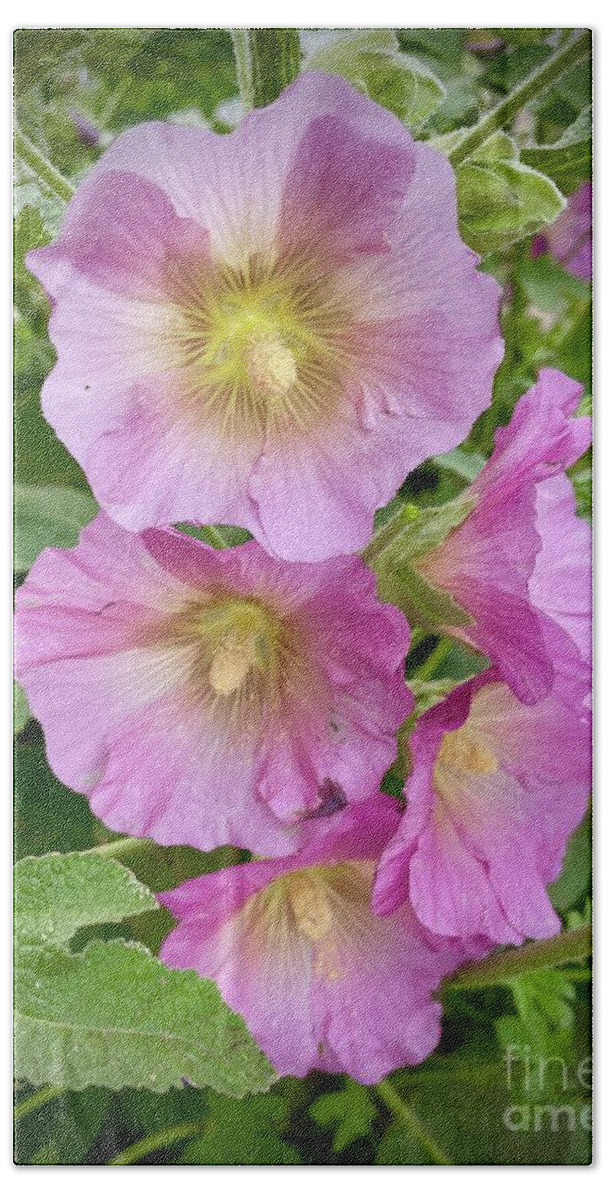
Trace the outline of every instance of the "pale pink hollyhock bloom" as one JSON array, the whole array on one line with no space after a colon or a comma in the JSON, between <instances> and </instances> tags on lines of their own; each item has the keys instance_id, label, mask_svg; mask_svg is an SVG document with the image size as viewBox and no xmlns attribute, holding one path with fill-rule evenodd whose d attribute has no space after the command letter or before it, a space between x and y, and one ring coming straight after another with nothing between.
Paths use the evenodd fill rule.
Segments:
<instances>
[{"instance_id":1,"label":"pale pink hollyhock bloom","mask_svg":"<svg viewBox=\"0 0 608 1200\"><path fill-rule=\"evenodd\" d=\"M531 248L531 254L534 258L546 253L550 254L572 274L583 280L592 280L592 183L586 182L581 184L569 198L566 207L554 223L534 238Z\"/></svg>"},{"instance_id":2,"label":"pale pink hollyhock bloom","mask_svg":"<svg viewBox=\"0 0 608 1200\"><path fill-rule=\"evenodd\" d=\"M559 657L580 652L586 664L591 659L591 533L589 524L577 516L574 491L564 471L587 449L591 436L591 419L572 417L583 391L582 386L557 370L543 369L533 387L518 401L509 425L496 431L494 451L466 494L474 501L474 509L443 543L415 563L417 569L432 585L449 593L473 619L473 624L444 630L484 652L523 702L534 702L548 693L553 681L558 629L562 633Z\"/></svg>"},{"instance_id":3,"label":"pale pink hollyhock bloom","mask_svg":"<svg viewBox=\"0 0 608 1200\"><path fill-rule=\"evenodd\" d=\"M533 706L520 703L496 672L488 671L454 690L444 701L424 713L409 743L414 767L405 787L407 807L399 828L380 862L373 903L379 913L389 913L408 896L420 920L437 934L465 937L481 936L498 943L520 943L526 938L544 938L559 932L560 924L545 889L560 873L568 839L584 815L590 789L590 731L584 679L568 676L557 679L550 695Z\"/></svg>"},{"instance_id":4,"label":"pale pink hollyhock bloom","mask_svg":"<svg viewBox=\"0 0 608 1200\"><path fill-rule=\"evenodd\" d=\"M44 730L49 763L63 783L89 796L93 810L110 828L167 844L188 843L205 851L228 842L265 854L289 853L299 844L301 816L366 799L396 755L395 732L413 707L402 667L409 643L407 621L397 610L377 600L374 575L356 558L341 557L322 564L289 565L272 558L253 541L233 550L213 550L193 538L171 531L126 532L102 513L82 533L77 549L43 551L17 594L17 675Z\"/></svg>"},{"instance_id":5,"label":"pale pink hollyhock bloom","mask_svg":"<svg viewBox=\"0 0 608 1200\"><path fill-rule=\"evenodd\" d=\"M303 1076L311 1070L344 1071L363 1083L375 1083L396 1067L421 1062L439 1041L441 1008L432 995L442 979L474 952L455 940L435 937L421 927L407 902L388 918L374 916L369 905L377 857L399 821L394 800L379 796L333 819L310 822L311 837L304 851L287 858L241 864L187 882L159 898L179 922L163 944L159 957L171 967L194 968L200 975L214 979L228 1005L242 1015L255 1038L280 1074Z\"/></svg>"},{"instance_id":6,"label":"pale pink hollyhock bloom","mask_svg":"<svg viewBox=\"0 0 608 1200\"><path fill-rule=\"evenodd\" d=\"M391 498L407 473L427 457L457 446L490 400L493 377L503 353L497 322L499 287L493 279L476 271L477 258L458 235L454 171L445 157L428 144L416 143L397 118L338 77L307 71L270 106L249 113L229 136L160 122L138 125L118 137L76 191L56 244L32 252L26 260L53 300L49 331L59 358L43 389L43 412L85 471L97 499L115 520L132 531L182 521L244 525L274 555L291 560L319 560L362 547L371 536L373 511Z\"/></svg>"}]
</instances>

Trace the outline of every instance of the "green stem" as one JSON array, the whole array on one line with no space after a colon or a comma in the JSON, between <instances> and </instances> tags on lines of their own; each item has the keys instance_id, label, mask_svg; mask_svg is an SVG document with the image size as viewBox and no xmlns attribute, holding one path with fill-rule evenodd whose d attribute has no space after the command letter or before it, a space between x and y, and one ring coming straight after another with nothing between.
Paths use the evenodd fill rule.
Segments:
<instances>
[{"instance_id":1,"label":"green stem","mask_svg":"<svg viewBox=\"0 0 608 1200\"><path fill-rule=\"evenodd\" d=\"M582 30L569 40L563 47L559 48L535 71L517 86L493 109L482 117L479 122L466 132L448 155L454 166L460 164L473 153L492 132L507 125L528 102L543 91L566 71L589 53L589 37L588 30Z\"/></svg>"},{"instance_id":2,"label":"green stem","mask_svg":"<svg viewBox=\"0 0 608 1200\"><path fill-rule=\"evenodd\" d=\"M142 850L147 851L150 847L156 845L149 839L130 837L117 839L94 846L82 852L84 854L94 854L98 856L114 858L120 858L124 855L128 856L132 853L140 853Z\"/></svg>"},{"instance_id":3,"label":"green stem","mask_svg":"<svg viewBox=\"0 0 608 1200\"><path fill-rule=\"evenodd\" d=\"M15 129L14 138L14 146L16 154L36 175L41 183L59 199L63 201L69 201L74 194L75 188L48 160L29 138L20 129Z\"/></svg>"},{"instance_id":4,"label":"green stem","mask_svg":"<svg viewBox=\"0 0 608 1200\"><path fill-rule=\"evenodd\" d=\"M296 78L300 69L301 55L298 29L284 28L264 28L260 29L231 29L239 88L243 104L246 109L267 105L276 99L283 89Z\"/></svg>"},{"instance_id":5,"label":"green stem","mask_svg":"<svg viewBox=\"0 0 608 1200\"><path fill-rule=\"evenodd\" d=\"M444 1165L453 1165L431 1135L421 1123L415 1113L405 1102L388 1080L384 1081L376 1085L375 1090L384 1104L404 1127L410 1133L423 1145L429 1156L435 1164Z\"/></svg>"},{"instance_id":6,"label":"green stem","mask_svg":"<svg viewBox=\"0 0 608 1200\"><path fill-rule=\"evenodd\" d=\"M189 1139L203 1132L207 1122L197 1121L174 1126L149 1135L145 1137L128 1147L113 1158L107 1165L128 1165L139 1161L148 1155L156 1151L170 1146L177 1142Z\"/></svg>"},{"instance_id":7,"label":"green stem","mask_svg":"<svg viewBox=\"0 0 608 1200\"><path fill-rule=\"evenodd\" d=\"M212 547L218 549L228 548L229 544L216 526L210 525L201 526L201 531L204 536L204 540Z\"/></svg>"},{"instance_id":8,"label":"green stem","mask_svg":"<svg viewBox=\"0 0 608 1200\"><path fill-rule=\"evenodd\" d=\"M591 924L572 930L564 930L553 938L530 942L524 946L510 949L492 956L481 962L465 966L446 982L445 986L449 988L470 989L500 986L521 975L538 969L561 966L590 956L592 931Z\"/></svg>"},{"instance_id":9,"label":"green stem","mask_svg":"<svg viewBox=\"0 0 608 1200\"><path fill-rule=\"evenodd\" d=\"M237 80L240 95L244 107L247 111L254 107L254 98L253 77L251 57L249 46L249 31L245 29L231 29L230 32L235 60Z\"/></svg>"},{"instance_id":10,"label":"green stem","mask_svg":"<svg viewBox=\"0 0 608 1200\"><path fill-rule=\"evenodd\" d=\"M416 672L415 680L429 680L436 676L436 671L442 663L444 659L452 648L451 644L447 639L441 638L428 657Z\"/></svg>"},{"instance_id":11,"label":"green stem","mask_svg":"<svg viewBox=\"0 0 608 1200\"><path fill-rule=\"evenodd\" d=\"M14 1106L14 1119L19 1120L36 1111L63 1093L64 1089L54 1086L48 1086L28 1097Z\"/></svg>"},{"instance_id":12,"label":"green stem","mask_svg":"<svg viewBox=\"0 0 608 1200\"><path fill-rule=\"evenodd\" d=\"M391 517L375 532L367 545L361 553L362 559L371 569L375 569L381 556L388 547L393 539L401 534L408 523L407 513L413 506L406 502L402 502Z\"/></svg>"}]
</instances>

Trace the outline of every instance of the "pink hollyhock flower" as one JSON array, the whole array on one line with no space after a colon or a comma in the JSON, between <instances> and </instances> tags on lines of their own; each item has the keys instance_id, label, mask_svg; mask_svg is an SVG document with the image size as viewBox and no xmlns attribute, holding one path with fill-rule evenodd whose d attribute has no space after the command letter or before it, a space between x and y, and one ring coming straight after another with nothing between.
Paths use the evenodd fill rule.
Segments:
<instances>
[{"instance_id":1,"label":"pink hollyhock flower","mask_svg":"<svg viewBox=\"0 0 608 1200\"><path fill-rule=\"evenodd\" d=\"M394 1068L423 1061L439 1041L441 1008L431 993L470 954L460 942L434 937L422 928L406 902L390 918L375 917L369 906L377 857L399 821L392 801L380 796L332 821L319 820L304 852L287 858L241 864L187 882L158 897L179 922L162 947L160 958L171 967L194 968L200 975L214 979L228 1005L242 1015L256 1040L279 1072L304 1077L310 1070L343 1071L364 1083L375 1083Z\"/></svg>"},{"instance_id":2,"label":"pink hollyhock flower","mask_svg":"<svg viewBox=\"0 0 608 1200\"><path fill-rule=\"evenodd\" d=\"M297 844L299 818L366 799L396 755L396 730L413 707L402 669L410 637L405 617L376 598L374 575L357 559L344 557L321 564L292 566L271 558L254 541L232 550L215 551L193 538L169 530L130 534L101 514L82 533L77 549L43 551L17 595L17 674L45 731L48 762L64 784L89 795L94 812L111 828L167 844L188 843L206 851L228 842L268 855L290 852Z\"/></svg>"},{"instance_id":3,"label":"pink hollyhock flower","mask_svg":"<svg viewBox=\"0 0 608 1200\"><path fill-rule=\"evenodd\" d=\"M499 288L494 279L476 272L477 259L458 235L454 172L447 160L431 146L415 142L397 118L339 78L307 71L270 106L249 113L229 136L160 122L138 125L117 138L70 201L58 242L29 254L28 262L54 303L49 328L59 359L43 389L43 412L85 471L98 501L116 521L133 531L182 521L244 525L275 556L293 560L318 560L362 547L371 535L373 512L391 498L406 473L426 458L458 445L490 400L493 376L503 354L497 323Z\"/></svg>"},{"instance_id":4,"label":"pink hollyhock flower","mask_svg":"<svg viewBox=\"0 0 608 1200\"><path fill-rule=\"evenodd\" d=\"M583 280L592 280L592 184L587 182L580 185L574 193L570 196L566 207L554 223L534 238L531 248L532 258L548 253L572 274Z\"/></svg>"},{"instance_id":5,"label":"pink hollyhock flower","mask_svg":"<svg viewBox=\"0 0 608 1200\"><path fill-rule=\"evenodd\" d=\"M552 907L545 887L559 875L569 836L583 817L590 790L590 745L589 712L584 700L585 682L569 676L558 679L550 695L535 705L522 705L495 672L488 671L455 689L444 701L424 713L409 743L414 767L406 784L407 808L398 831L389 844L380 863L374 896L374 910L383 914L393 911L408 895L419 920L440 935L487 937L496 943L521 943L526 937L543 938L559 932L560 922Z\"/></svg>"},{"instance_id":6,"label":"pink hollyhock flower","mask_svg":"<svg viewBox=\"0 0 608 1200\"><path fill-rule=\"evenodd\" d=\"M560 655L577 657L579 651L587 664L591 656L591 533L588 523L577 517L574 492L564 471L587 449L592 434L589 417L572 418L583 390L581 385L554 369L543 369L536 384L518 401L509 425L496 432L494 452L466 493L474 500L474 509L443 543L415 562L416 569L434 586L446 592L473 618L473 624L452 629L446 627L444 632L468 642L489 657L521 700L531 703L547 694L553 682L558 629L562 632Z\"/></svg>"}]
</instances>

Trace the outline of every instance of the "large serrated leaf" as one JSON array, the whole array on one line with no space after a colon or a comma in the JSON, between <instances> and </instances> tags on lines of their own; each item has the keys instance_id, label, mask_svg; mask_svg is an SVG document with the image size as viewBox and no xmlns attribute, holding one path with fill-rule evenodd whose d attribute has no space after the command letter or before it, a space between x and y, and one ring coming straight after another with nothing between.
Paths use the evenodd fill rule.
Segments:
<instances>
[{"instance_id":1,"label":"large serrated leaf","mask_svg":"<svg viewBox=\"0 0 608 1200\"><path fill-rule=\"evenodd\" d=\"M126 867L114 860L106 860L92 853L49 854L43 857L22 859L15 867L15 921L17 938L24 944L49 943L60 946L66 945L78 929L95 924L120 922L123 918L152 910L159 907L155 897Z\"/></svg>"},{"instance_id":2,"label":"large serrated leaf","mask_svg":"<svg viewBox=\"0 0 608 1200\"><path fill-rule=\"evenodd\" d=\"M242 1019L225 1006L214 983L200 978L193 972L168 969L140 945L118 941L89 943L81 955L72 955L58 947L19 949L16 958L15 1074L36 1085L51 1084L77 1090L90 1086L146 1088L157 1093L182 1085L185 1078L195 1086L209 1086L234 1097L268 1089L276 1075L249 1034Z\"/></svg>"}]
</instances>

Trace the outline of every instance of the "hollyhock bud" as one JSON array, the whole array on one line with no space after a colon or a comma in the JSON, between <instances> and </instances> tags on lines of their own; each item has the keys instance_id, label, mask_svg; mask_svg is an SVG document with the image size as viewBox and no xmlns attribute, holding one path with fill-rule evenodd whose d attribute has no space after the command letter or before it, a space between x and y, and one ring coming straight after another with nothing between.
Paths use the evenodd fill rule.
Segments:
<instances>
[{"instance_id":1,"label":"hollyhock bud","mask_svg":"<svg viewBox=\"0 0 608 1200\"><path fill-rule=\"evenodd\" d=\"M94 123L85 117L77 110L69 107L68 112L79 140L82 144L88 148L93 148L99 145L101 138L100 130Z\"/></svg>"},{"instance_id":2,"label":"hollyhock bud","mask_svg":"<svg viewBox=\"0 0 608 1200\"><path fill-rule=\"evenodd\" d=\"M303 1076L311 1070L344 1071L363 1083L375 1083L396 1067L421 1062L436 1046L440 1033L441 1006L432 996L440 981L477 950L452 939L436 938L421 927L407 902L388 918L375 917L369 906L377 857L399 821L393 802L380 795L337 819L319 820L304 852L284 859L241 864L190 881L158 897L179 923L162 946L160 958L170 966L195 969L200 975L214 979L228 1005L242 1015L259 1044L280 1073Z\"/></svg>"},{"instance_id":3,"label":"hollyhock bud","mask_svg":"<svg viewBox=\"0 0 608 1200\"><path fill-rule=\"evenodd\" d=\"M583 280L592 280L592 184L587 182L581 184L569 198L565 209L555 222L534 238L531 248L531 255L535 258L548 253L573 275Z\"/></svg>"},{"instance_id":4,"label":"hollyhock bud","mask_svg":"<svg viewBox=\"0 0 608 1200\"><path fill-rule=\"evenodd\" d=\"M488 671L455 689L446 699L423 714L409 742L414 769L406 783L407 808L398 831L389 844L380 863L374 896L374 910L385 915L409 897L420 922L438 934L465 937L482 936L498 943L520 943L526 938L546 938L560 931L560 922L545 890L560 872L569 836L582 819L590 791L590 728L586 673L582 668L579 676L557 677L550 695L533 706L520 703L496 672Z\"/></svg>"},{"instance_id":5,"label":"hollyhock bud","mask_svg":"<svg viewBox=\"0 0 608 1200\"><path fill-rule=\"evenodd\" d=\"M543 369L536 384L518 401L509 425L496 431L494 452L473 483L452 503L419 518L418 525L402 534L402 545L378 563L382 595L403 605L413 623L420 623L415 606L425 605L438 631L460 639L486 655L522 701L532 703L547 694L553 682L556 654L561 658L580 655L587 664L591 657L591 533L588 523L577 517L574 492L565 472L588 447L591 436L591 419L573 416L583 391L581 385L554 369ZM398 554L408 558L402 571Z\"/></svg>"},{"instance_id":6,"label":"hollyhock bud","mask_svg":"<svg viewBox=\"0 0 608 1200\"><path fill-rule=\"evenodd\" d=\"M94 812L112 829L170 844L188 843L205 851L227 842L269 855L290 852L299 844L302 817L366 800L396 755L396 731L413 706L402 668L410 639L405 617L376 598L374 577L359 559L343 557L326 563L291 566L271 558L253 541L232 550L214 550L193 538L169 530L130 534L101 514L83 531L76 549L43 551L17 594L16 673L44 730L49 763L64 784L89 796Z\"/></svg>"},{"instance_id":7,"label":"hollyhock bud","mask_svg":"<svg viewBox=\"0 0 608 1200\"><path fill-rule=\"evenodd\" d=\"M229 135L157 122L139 125L119 136L76 191L56 244L31 253L26 260L53 300L49 331L59 358L43 389L43 412L85 471L96 497L113 518L131 531L183 521L245 525L274 555L291 560L319 560L363 546L371 534L374 510L391 498L407 473L430 455L455 447L490 400L493 376L503 354L497 323L499 285L476 270L477 259L458 235L454 172L446 159L430 145L415 142L397 118L337 77L307 71L270 106L248 113Z\"/></svg>"}]
</instances>

